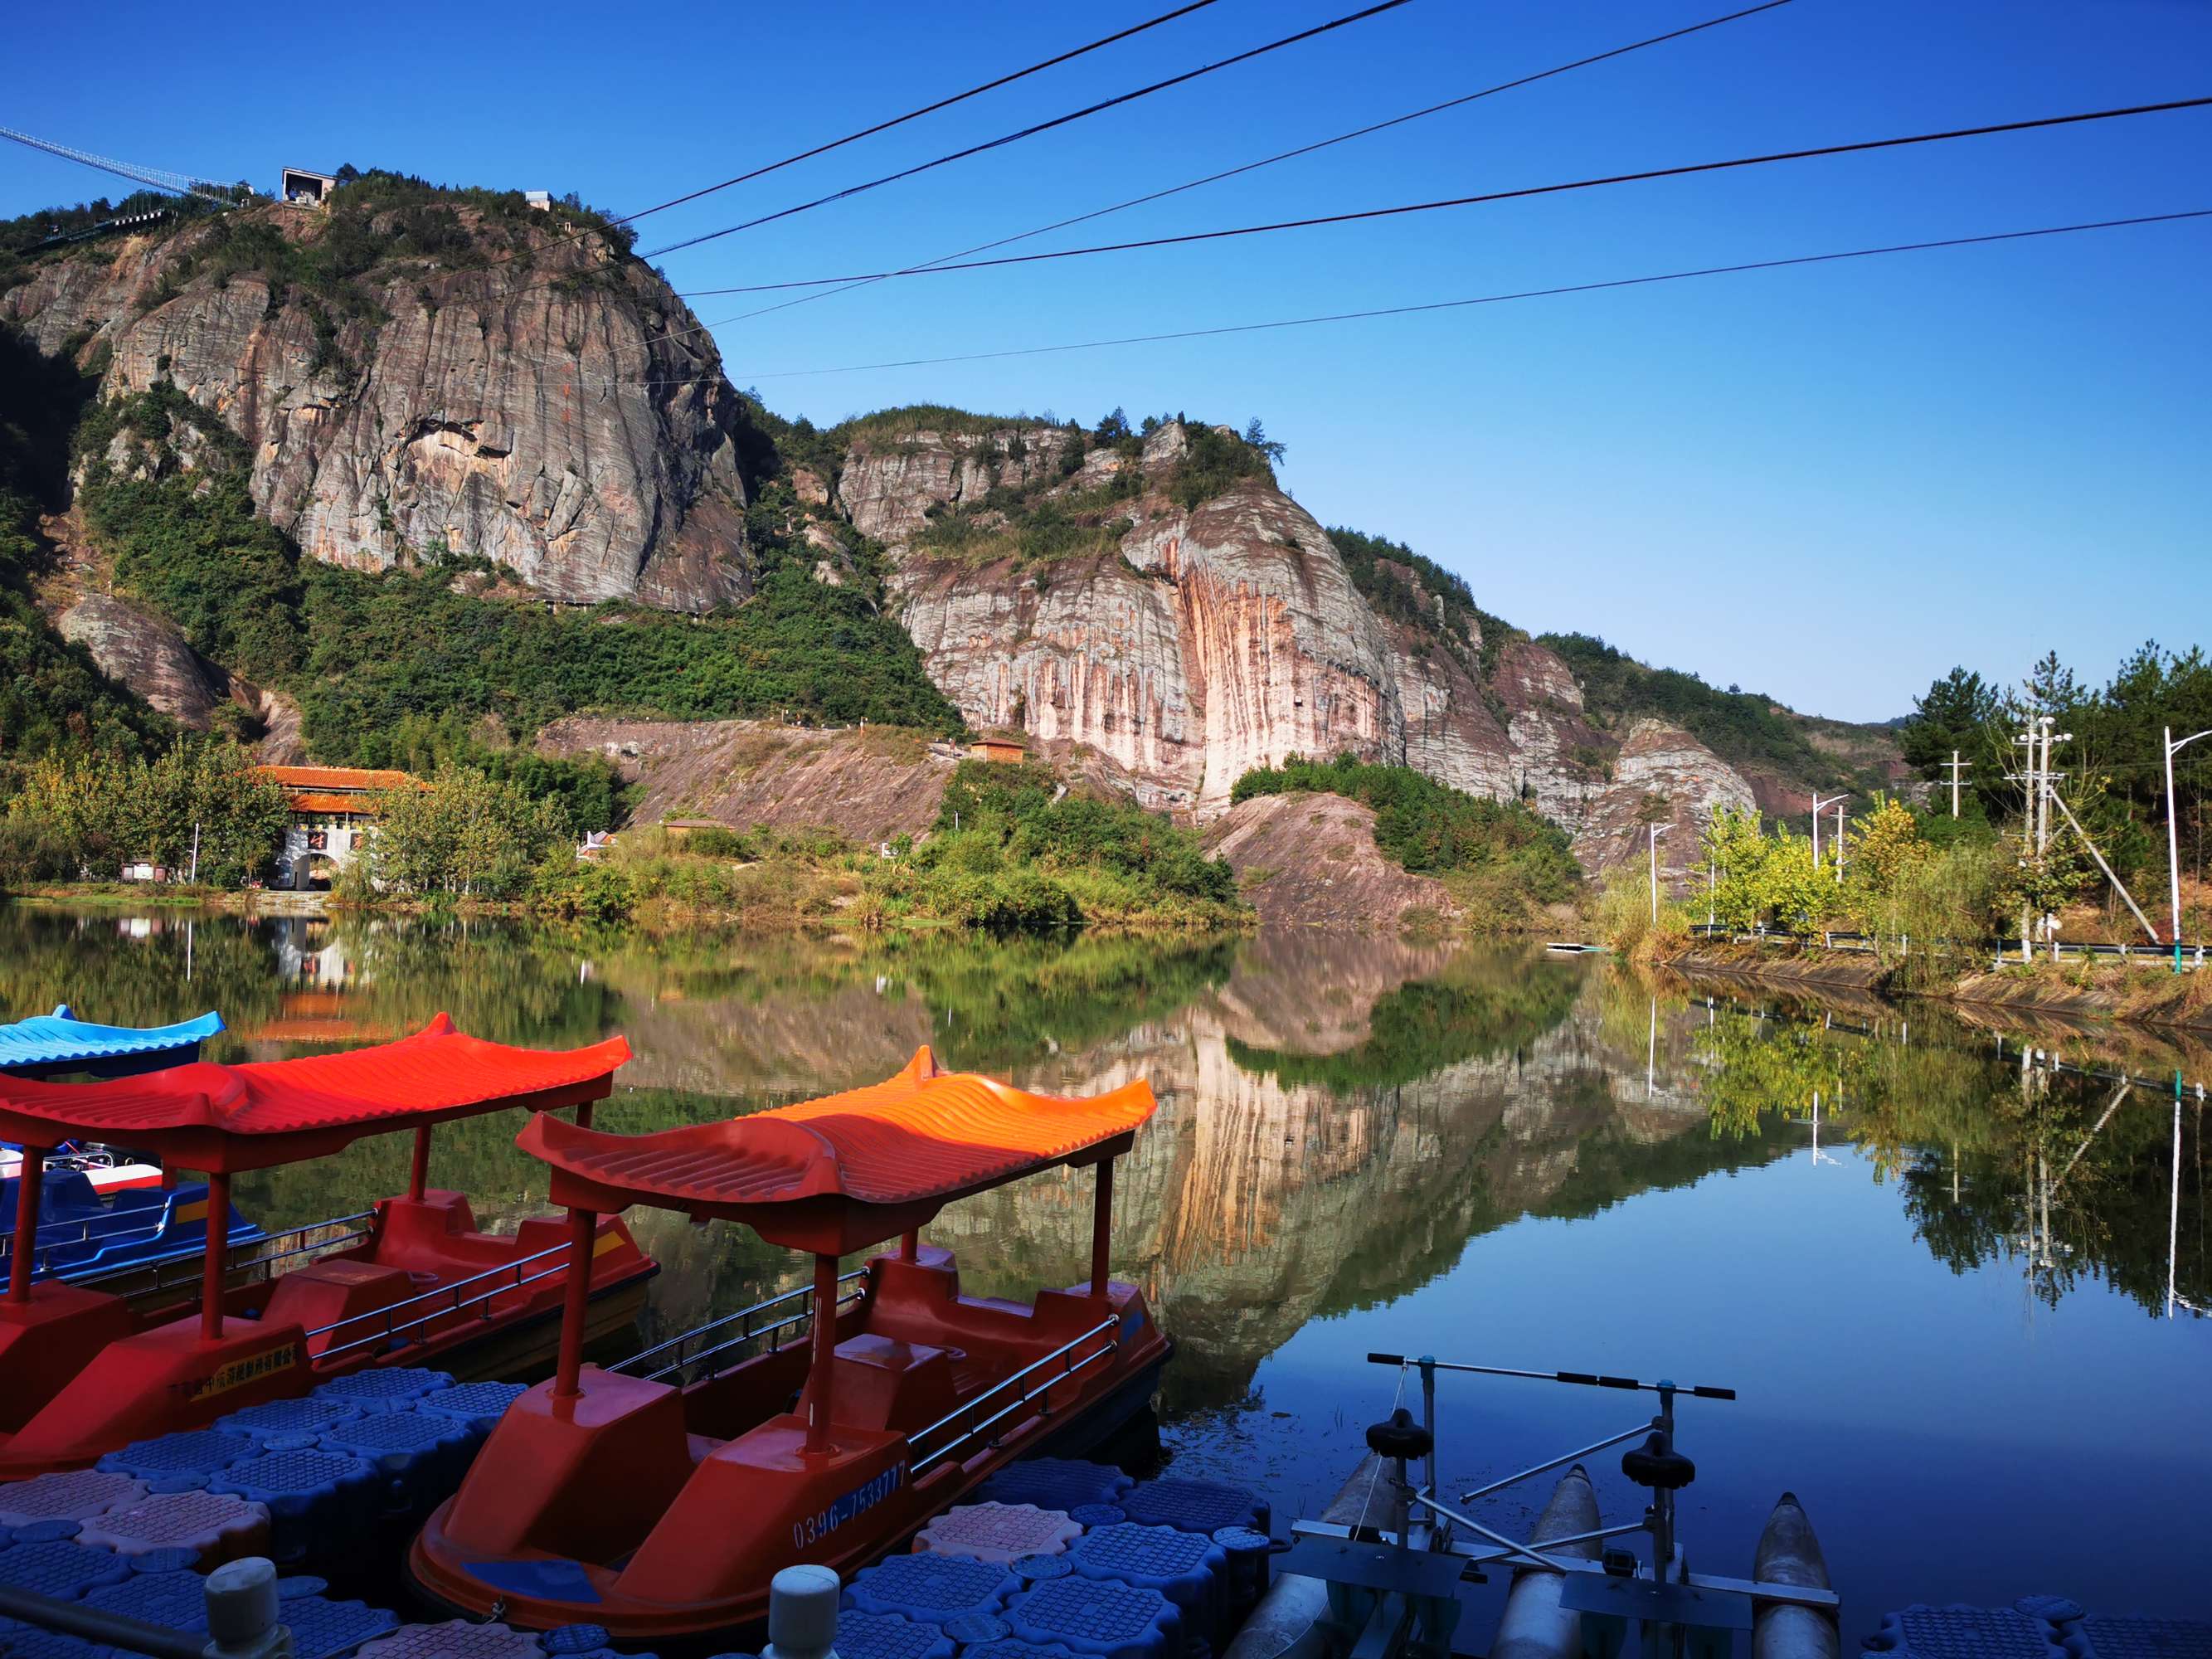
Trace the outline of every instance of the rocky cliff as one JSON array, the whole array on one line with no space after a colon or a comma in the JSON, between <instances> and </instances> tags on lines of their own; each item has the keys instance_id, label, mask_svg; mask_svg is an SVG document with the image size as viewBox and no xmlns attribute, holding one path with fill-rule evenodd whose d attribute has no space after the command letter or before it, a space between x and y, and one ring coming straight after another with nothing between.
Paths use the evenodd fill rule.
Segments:
<instances>
[{"instance_id":1,"label":"rocky cliff","mask_svg":"<svg viewBox=\"0 0 2212 1659\"><path fill-rule=\"evenodd\" d=\"M227 215L171 234L128 237L31 264L0 299L0 313L45 349L104 368L103 396L143 390L167 379L249 446L254 501L311 556L356 568L380 568L427 549L482 556L509 568L544 595L573 602L632 597L673 609L701 611L750 592L736 439L739 401L719 374L712 343L653 272L553 216L501 211L501 198L421 200L375 197L334 213L276 204Z\"/></svg>"},{"instance_id":2,"label":"rocky cliff","mask_svg":"<svg viewBox=\"0 0 2212 1659\"><path fill-rule=\"evenodd\" d=\"M1289 756L1353 755L1415 768L1479 796L1519 797L1569 829L1601 863L1622 855L1619 825L1650 811L1656 793L1688 817L1751 798L1747 783L1683 732L1649 737L1633 757L1584 717L1576 678L1555 653L1493 623L1471 623L1463 635L1426 622L1444 609L1410 568L1391 574L1417 600L1407 616L1384 613L1365 599L1327 532L1266 476L1245 477L1193 505L1175 488L1192 442L1191 428L1170 422L1136 448L1081 450L1083 435L1059 428L1012 425L977 430L916 429L853 442L836 479L836 500L856 526L890 548L892 592L933 678L974 726L1020 731L1045 747L1086 745L1117 762L1145 804L1208 822L1225 811L1237 776ZM1019 511L1049 512L1056 503L1102 521L1100 534L1073 553L1025 556ZM951 537L932 531L951 514L977 532ZM1608 777L1617 751L1632 763Z\"/></svg>"},{"instance_id":3,"label":"rocky cliff","mask_svg":"<svg viewBox=\"0 0 2212 1659\"><path fill-rule=\"evenodd\" d=\"M516 580L501 592L581 604L619 598L690 612L745 600L773 559L788 559L897 616L932 679L975 727L1012 730L1155 808L1206 823L1225 813L1236 779L1255 766L1341 752L1414 768L1475 795L1520 798L1567 829L1593 868L1621 859L1655 814L1681 824L1683 847L1715 803L1751 799L1744 777L1687 734L1594 718L1562 657L1475 609L1466 587L1402 548L1353 557L1276 483L1261 453L1228 431L1170 421L1139 436L905 410L823 433L775 422L721 380L711 339L653 272L620 251L620 233L581 209L532 214L516 198L375 176L339 192L330 212L274 204L10 265L0 312L44 350L100 371L104 397L171 385L241 439L252 502L311 558L374 570L435 551L489 558ZM68 623L114 672L149 674L164 704L198 725L222 691L222 669L156 651L150 621L96 606ZM747 505L764 480L788 512L775 554L748 542ZM687 798L747 793L706 787L690 737L661 733Z\"/></svg>"}]
</instances>

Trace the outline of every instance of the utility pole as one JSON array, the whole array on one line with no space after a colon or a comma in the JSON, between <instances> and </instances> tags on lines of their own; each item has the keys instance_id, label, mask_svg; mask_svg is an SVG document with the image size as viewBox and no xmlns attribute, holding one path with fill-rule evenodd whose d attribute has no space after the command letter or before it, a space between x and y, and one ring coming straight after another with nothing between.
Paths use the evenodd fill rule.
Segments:
<instances>
[{"instance_id":1,"label":"utility pole","mask_svg":"<svg viewBox=\"0 0 2212 1659\"><path fill-rule=\"evenodd\" d=\"M1658 891L1656 848L1657 837L1671 830L1672 826L1654 823L1648 826L1650 879L1650 925L1656 932L1658 918Z\"/></svg>"},{"instance_id":2,"label":"utility pole","mask_svg":"<svg viewBox=\"0 0 2212 1659\"><path fill-rule=\"evenodd\" d=\"M201 835L201 823L196 820L194 826L188 878L188 884L197 885L197 874Z\"/></svg>"},{"instance_id":3,"label":"utility pole","mask_svg":"<svg viewBox=\"0 0 2212 1659\"><path fill-rule=\"evenodd\" d=\"M1963 769L1970 769L1972 763L1961 762L1959 750L1954 749L1948 767L1951 775L1951 815L1955 821L1960 816L1960 779Z\"/></svg>"},{"instance_id":4,"label":"utility pole","mask_svg":"<svg viewBox=\"0 0 2212 1659\"><path fill-rule=\"evenodd\" d=\"M1840 886L1844 881L1846 833L1844 808L1842 803L1844 798L1839 796L1836 807L1838 823L1835 843L1836 871L1836 882Z\"/></svg>"}]
</instances>

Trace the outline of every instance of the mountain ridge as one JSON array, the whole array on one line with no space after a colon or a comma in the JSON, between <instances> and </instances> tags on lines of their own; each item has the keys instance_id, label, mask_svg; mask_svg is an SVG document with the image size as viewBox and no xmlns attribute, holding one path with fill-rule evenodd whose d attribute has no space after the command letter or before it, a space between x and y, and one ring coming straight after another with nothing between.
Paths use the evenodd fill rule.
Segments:
<instances>
[{"instance_id":1,"label":"mountain ridge","mask_svg":"<svg viewBox=\"0 0 2212 1659\"><path fill-rule=\"evenodd\" d=\"M125 485L222 542L241 526L206 524L209 495L233 477L278 538L303 642L271 673L201 627L210 685L241 674L298 686L317 751L356 759L395 720L493 719L515 743L563 714L729 719L788 709L818 720L897 719L1019 732L1048 754L1096 750L1143 804L1202 821L1225 811L1235 780L1251 767L1342 752L1416 769L1474 794L1522 799L1569 830L1592 868L1625 858L1651 821L1679 822L1682 859L1715 804L1793 809L1804 787L1891 770L1873 730L1778 711L1730 729L1729 694L1641 664L1642 691L1603 642L1534 638L1482 611L1468 582L1398 543L1320 523L1276 486L1265 434L1158 416L1133 429L1118 410L1094 428L920 405L819 428L780 418L723 380L710 337L613 229L581 208L535 215L520 199L374 175L339 191L332 211L264 206L0 266L0 314L44 354L97 377L94 438L76 468L79 502ZM486 684L481 663L424 675L331 646L338 615L403 659L461 634L512 684ZM168 657L114 608L83 635L116 667ZM143 547L122 597L183 623L178 595L150 585ZM501 260L553 271L517 285L495 274ZM794 649L820 658L804 672L769 672ZM698 618L672 636L652 612Z\"/></svg>"}]
</instances>

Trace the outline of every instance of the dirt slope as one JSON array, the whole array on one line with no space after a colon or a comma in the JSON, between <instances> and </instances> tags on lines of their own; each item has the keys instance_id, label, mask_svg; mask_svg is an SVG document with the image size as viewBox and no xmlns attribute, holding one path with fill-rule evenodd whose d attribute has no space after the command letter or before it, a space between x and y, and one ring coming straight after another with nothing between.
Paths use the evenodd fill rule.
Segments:
<instances>
[{"instance_id":1,"label":"dirt slope","mask_svg":"<svg viewBox=\"0 0 2212 1659\"><path fill-rule=\"evenodd\" d=\"M604 755L644 789L632 822L647 827L670 818L705 818L744 829L758 823L787 830L825 827L866 844L926 830L936 818L957 753L911 732L890 727L823 731L740 720L692 723L570 716L545 727L536 741L539 753L565 757Z\"/></svg>"},{"instance_id":2,"label":"dirt slope","mask_svg":"<svg viewBox=\"0 0 2212 1659\"><path fill-rule=\"evenodd\" d=\"M1408 922L1407 912L1425 910L1439 918L1455 912L1442 882L1408 873L1377 850L1374 836L1375 812L1363 804L1331 794L1259 796L1238 804L1209 829L1208 849L1228 859L1265 925L1303 926L1395 934Z\"/></svg>"}]
</instances>

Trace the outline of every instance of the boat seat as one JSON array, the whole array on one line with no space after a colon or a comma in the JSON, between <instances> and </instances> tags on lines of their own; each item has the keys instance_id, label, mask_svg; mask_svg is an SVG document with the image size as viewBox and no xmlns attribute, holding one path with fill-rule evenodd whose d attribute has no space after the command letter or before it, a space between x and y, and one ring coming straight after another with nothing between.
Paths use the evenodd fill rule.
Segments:
<instances>
[{"instance_id":1,"label":"boat seat","mask_svg":"<svg viewBox=\"0 0 2212 1659\"><path fill-rule=\"evenodd\" d=\"M947 1350L864 1332L837 1344L832 1370L834 1419L851 1426L911 1432L937 1420L957 1405L953 1364Z\"/></svg>"},{"instance_id":2,"label":"boat seat","mask_svg":"<svg viewBox=\"0 0 2212 1659\"><path fill-rule=\"evenodd\" d=\"M262 1314L264 1322L295 1322L308 1332L405 1301L418 1293L411 1274L404 1268L358 1259L325 1258L296 1268L281 1277ZM366 1321L358 1326L309 1339L310 1353L319 1353L335 1340L343 1343L371 1334L378 1327Z\"/></svg>"}]
</instances>

